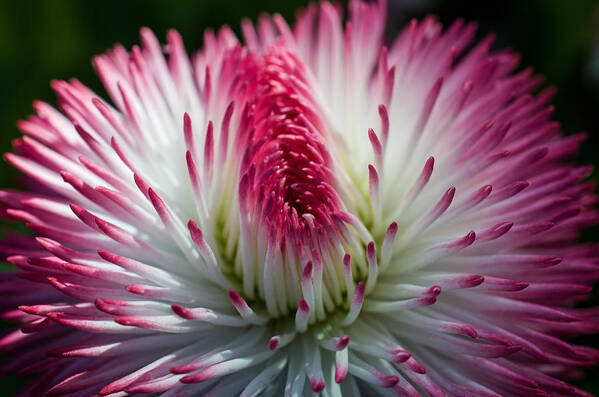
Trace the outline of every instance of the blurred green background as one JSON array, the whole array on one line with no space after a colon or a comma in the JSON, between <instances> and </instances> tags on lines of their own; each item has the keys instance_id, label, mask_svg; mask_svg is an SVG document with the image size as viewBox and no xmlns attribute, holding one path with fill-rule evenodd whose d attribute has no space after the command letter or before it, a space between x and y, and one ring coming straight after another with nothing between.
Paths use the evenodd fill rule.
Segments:
<instances>
[{"instance_id":1,"label":"blurred green background","mask_svg":"<svg viewBox=\"0 0 599 397\"><path fill-rule=\"evenodd\" d=\"M14 122L29 116L33 99L40 99L55 104L55 97L49 87L50 80L76 77L104 96L104 92L90 64L91 57L119 42L128 47L139 42L138 31L141 26L149 26L162 40L168 28L176 28L183 36L187 50L193 52L201 46L203 29L229 24L237 33L239 21L245 16L256 19L260 12L279 12L288 20L293 20L296 9L307 4L307 0L260 0L246 1L212 0L195 1L119 0L87 1L65 0L34 0L22 1L0 0L0 152L10 151L12 139L20 136ZM545 85L557 86L559 90L554 102L556 106L555 119L561 122L566 133L588 131L589 137L577 161L581 164L599 165L599 0L511 0L507 1L451 0L389 0L391 29L396 32L411 18L435 14L447 25L459 16L479 23L479 39L492 32L497 36L495 48L510 47L522 55L522 66L529 66L545 77ZM594 369L577 385L590 392L599 395L599 370ZM15 171L3 162L0 166L0 187L15 186ZM0 380L0 395L11 396L23 379L12 378ZM587 336L577 342L599 347L599 336ZM599 229L595 228L586 232L584 239L599 241ZM592 179L599 179L596 172Z\"/></svg>"}]
</instances>

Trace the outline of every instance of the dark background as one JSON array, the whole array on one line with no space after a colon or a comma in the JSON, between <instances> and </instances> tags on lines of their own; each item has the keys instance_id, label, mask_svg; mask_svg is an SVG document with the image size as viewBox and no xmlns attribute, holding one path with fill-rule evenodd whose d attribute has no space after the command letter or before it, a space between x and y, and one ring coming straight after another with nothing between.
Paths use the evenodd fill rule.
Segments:
<instances>
[{"instance_id":1,"label":"dark background","mask_svg":"<svg viewBox=\"0 0 599 397\"><path fill-rule=\"evenodd\" d=\"M176 28L182 34L187 50L191 53L201 46L203 30L208 27L216 28L227 23L239 34L239 22L244 15L254 20L262 12L279 12L289 21L293 21L296 8L307 5L307 0L262 0L242 1L220 0L184 1L126 0L81 1L71 0L0 0L0 153L11 150L11 141L20 135L14 123L30 114L32 100L40 99L55 105L55 97L49 86L50 80L75 77L104 96L104 92L90 64L91 57L119 42L128 47L139 42L138 31L141 26L149 26L162 41L168 28ZM446 26L459 16L479 23L479 39L493 32L497 36L495 48L509 47L521 54L523 67L531 67L546 78L544 85L558 86L555 119L561 122L566 134L587 131L589 136L576 161L580 164L599 165L599 0L512 0L508 1L452 0L388 0L390 9L390 29L396 32L411 18L418 18L431 13L437 15ZM578 387L599 395L599 370L589 371L586 378L577 382ZM0 163L0 187L15 186L16 172L5 163ZM0 395L12 395L23 378L0 379ZM599 347L599 336L587 336L577 342ZM585 232L584 240L599 241L599 228ZM598 172L591 179L598 180Z\"/></svg>"}]
</instances>

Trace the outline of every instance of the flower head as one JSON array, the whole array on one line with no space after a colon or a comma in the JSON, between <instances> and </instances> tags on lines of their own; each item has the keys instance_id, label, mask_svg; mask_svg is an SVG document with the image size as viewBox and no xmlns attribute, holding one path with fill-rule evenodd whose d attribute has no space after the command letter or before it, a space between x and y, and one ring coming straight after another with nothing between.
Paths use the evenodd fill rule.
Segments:
<instances>
[{"instance_id":1,"label":"flower head","mask_svg":"<svg viewBox=\"0 0 599 397\"><path fill-rule=\"evenodd\" d=\"M147 28L141 31L142 46L128 52L120 45L93 60L113 105L75 80L53 82L62 113L42 102L34 103L36 115L18 125L25 134L5 160L23 172L27 191L0 191L3 216L25 222L35 234L6 236L0 249L19 272L1 276L3 317L23 324L0 341L0 349L14 354L3 368L38 375L23 394L127 396L133 394L232 396L370 395L433 396L580 396L586 394L564 382L599 360L596 350L564 342L564 337L598 331L597 310L571 308L591 292L588 285L599 278L596 247L575 243L579 230L597 221L591 184L582 183L590 169L566 164L581 142L581 136L562 137L559 125L550 121L550 91L532 94L539 81L530 71L514 72L518 58L509 51L491 51L491 38L472 45L475 26L458 20L445 31L433 17L411 23L389 47L384 46L385 4L351 1L347 25L343 26L343 10L325 2L305 9L293 29L278 15L242 24L243 44L226 28L205 34L204 47L190 62L178 33L170 31L164 48Z\"/></svg>"}]
</instances>

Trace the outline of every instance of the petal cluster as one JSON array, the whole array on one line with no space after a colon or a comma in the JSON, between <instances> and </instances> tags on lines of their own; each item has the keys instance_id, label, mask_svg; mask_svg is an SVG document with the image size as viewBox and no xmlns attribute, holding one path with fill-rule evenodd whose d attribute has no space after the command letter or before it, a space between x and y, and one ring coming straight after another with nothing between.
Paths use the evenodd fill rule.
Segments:
<instances>
[{"instance_id":1,"label":"petal cluster","mask_svg":"<svg viewBox=\"0 0 599 397\"><path fill-rule=\"evenodd\" d=\"M598 247L576 243L581 230L598 222L592 184L583 181L591 170L568 163L585 136L562 137L559 124L551 121L550 90L535 93L540 80L528 70L517 72L518 57L509 51L491 51L492 37L473 44L475 25L457 21L445 30L433 17L411 22L393 42L385 43L386 4L351 1L346 23L342 8L325 2L306 7L292 28L278 15L262 17L256 25L244 20L241 41L227 28L205 32L204 47L190 59L177 32L168 31L166 47L147 29L141 29L141 44L128 51L119 45L92 61L111 99L106 101L76 80L52 82L61 112L42 102L34 102L35 115L18 124L24 135L4 159L22 172L25 191L0 190L0 215L25 223L34 235L10 234L0 242L0 253L18 272L2 275L0 286L2 318L19 326L0 340L0 350L10 354L1 371L36 376L21 395L120 396L147 394L169 396L302 396L317 393L328 396L390 395L409 396L587 396L567 383L599 360L598 351L566 342L567 337L599 331L597 309L576 309L599 277Z\"/></svg>"}]
</instances>

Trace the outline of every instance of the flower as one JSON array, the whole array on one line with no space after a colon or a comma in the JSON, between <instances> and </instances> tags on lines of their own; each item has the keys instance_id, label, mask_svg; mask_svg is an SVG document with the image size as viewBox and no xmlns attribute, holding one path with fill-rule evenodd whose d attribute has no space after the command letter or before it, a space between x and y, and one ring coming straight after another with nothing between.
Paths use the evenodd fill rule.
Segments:
<instances>
[{"instance_id":1,"label":"flower","mask_svg":"<svg viewBox=\"0 0 599 397\"><path fill-rule=\"evenodd\" d=\"M345 28L341 9L325 2L307 7L293 29L278 15L242 24L243 45L228 28L205 34L204 47L190 62L177 31L169 31L164 49L149 29L141 29L142 46L128 52L119 45L93 62L115 107L75 80L52 82L63 114L42 102L34 103L36 115L18 125L25 134L5 160L23 172L27 191L0 191L3 216L25 222L37 237L15 234L5 237L0 250L19 272L1 275L3 318L23 325L0 340L0 350L13 354L2 369L38 375L23 395L123 396L146 393L179 396L327 395L476 396L582 396L588 394L565 383L599 359L597 350L564 342L565 337L598 331L597 310L572 308L590 294L590 284L599 278L596 246L575 243L580 229L597 222L592 184L582 183L590 168L567 165L583 136L562 137L547 105L553 91L531 94L540 81L528 70L516 73L517 56L508 51L490 51L491 37L472 46L475 26L458 20L446 30L432 17L412 22L388 48L384 46L385 4L353 1Z\"/></svg>"}]
</instances>

